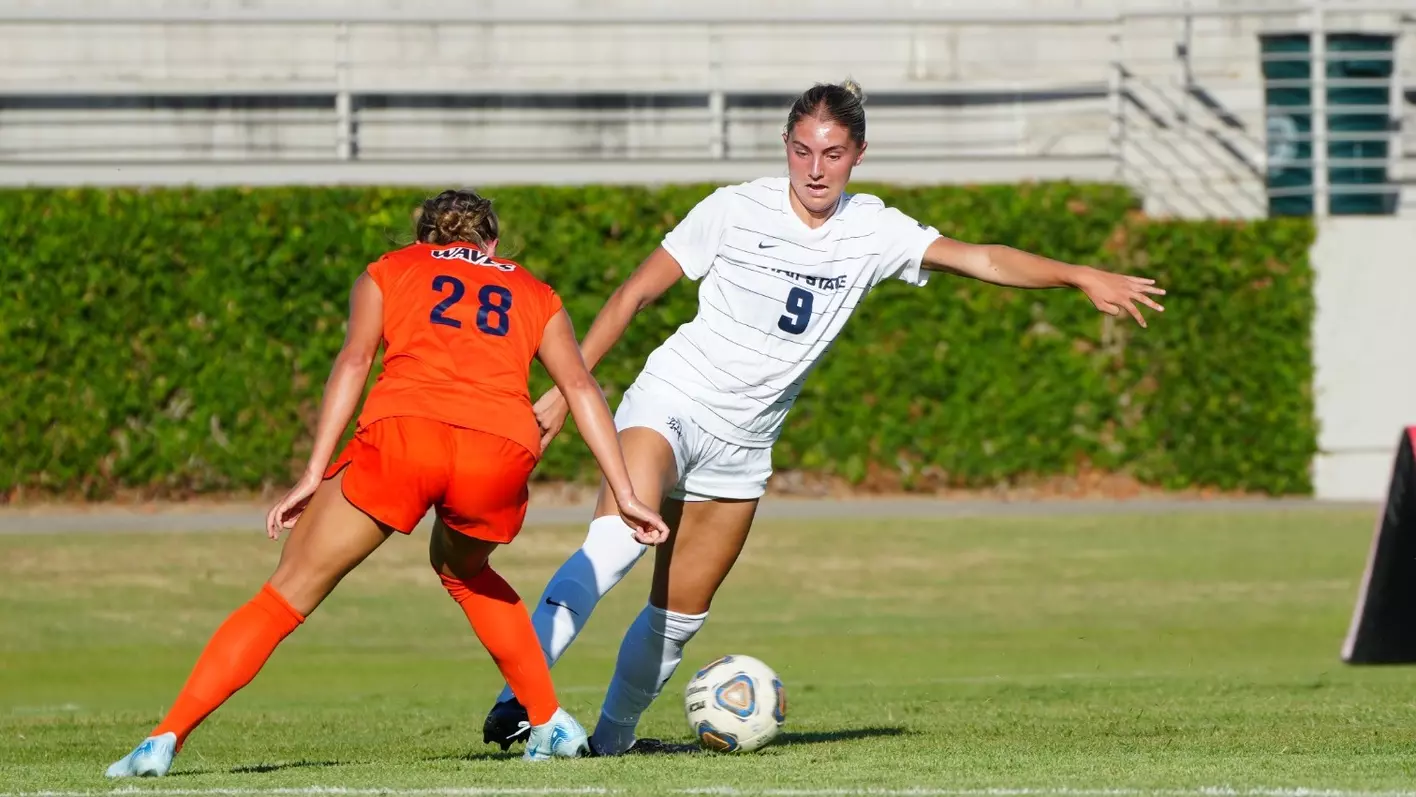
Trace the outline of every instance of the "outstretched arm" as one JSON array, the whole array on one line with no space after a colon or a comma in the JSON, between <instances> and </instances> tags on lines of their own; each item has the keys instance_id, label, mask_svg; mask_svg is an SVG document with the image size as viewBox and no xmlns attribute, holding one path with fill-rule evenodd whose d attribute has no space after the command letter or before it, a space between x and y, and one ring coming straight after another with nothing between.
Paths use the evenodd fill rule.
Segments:
<instances>
[{"instance_id":1,"label":"outstretched arm","mask_svg":"<svg viewBox=\"0 0 1416 797\"><path fill-rule=\"evenodd\" d=\"M685 274L679 264L663 247L657 247L641 264L631 276L615 290L597 315L580 347L586 367L592 370L620 339L635 315L657 299ZM544 394L535 404L536 416L542 432L541 446L543 451L564 426L569 408L562 391L557 387Z\"/></svg>"},{"instance_id":2,"label":"outstretched arm","mask_svg":"<svg viewBox=\"0 0 1416 797\"><path fill-rule=\"evenodd\" d=\"M1147 322L1134 303L1138 302L1159 312L1165 309L1151 299L1149 295L1164 295L1166 291L1155 286L1155 280L1118 274L1087 266L1073 265L1002 245L971 244L940 236L925 252L922 267L930 270L953 273L997 285L1034 289L1069 287L1080 289L1100 311L1115 316L1126 311L1144 328Z\"/></svg>"},{"instance_id":3,"label":"outstretched arm","mask_svg":"<svg viewBox=\"0 0 1416 797\"><path fill-rule=\"evenodd\" d=\"M382 338L383 296L376 282L365 272L356 279L350 293L350 315L344 343L335 359L326 383L313 447L302 478L295 486L267 515L267 532L272 539L278 538L281 528L292 528L321 481L339 440L357 407Z\"/></svg>"},{"instance_id":4,"label":"outstretched arm","mask_svg":"<svg viewBox=\"0 0 1416 797\"><path fill-rule=\"evenodd\" d=\"M663 247L658 247L646 258L630 277L615 290L595 318L581 346L586 366L592 370L622 336L635 315L657 299L685 274L676 260Z\"/></svg>"},{"instance_id":5,"label":"outstretched arm","mask_svg":"<svg viewBox=\"0 0 1416 797\"><path fill-rule=\"evenodd\" d=\"M575 415L582 436L598 462L618 505L621 518L633 527L635 539L644 544L657 544L667 539L668 530L661 517L646 506L635 495L610 411L601 389L587 367L576 343L572 323L565 310L561 309L548 323L537 355Z\"/></svg>"}]
</instances>

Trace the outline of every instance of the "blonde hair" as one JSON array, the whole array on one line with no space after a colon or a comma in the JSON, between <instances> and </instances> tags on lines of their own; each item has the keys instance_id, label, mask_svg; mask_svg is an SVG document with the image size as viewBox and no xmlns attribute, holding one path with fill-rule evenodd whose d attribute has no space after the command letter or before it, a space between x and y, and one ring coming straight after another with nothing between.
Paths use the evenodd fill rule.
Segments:
<instances>
[{"instance_id":1,"label":"blonde hair","mask_svg":"<svg viewBox=\"0 0 1416 797\"><path fill-rule=\"evenodd\" d=\"M468 242L484 247L500 237L499 222L492 206L492 200L482 197L472 190L446 190L434 197L427 199L414 211L413 218L416 241L424 243L443 244L458 242Z\"/></svg>"}]
</instances>

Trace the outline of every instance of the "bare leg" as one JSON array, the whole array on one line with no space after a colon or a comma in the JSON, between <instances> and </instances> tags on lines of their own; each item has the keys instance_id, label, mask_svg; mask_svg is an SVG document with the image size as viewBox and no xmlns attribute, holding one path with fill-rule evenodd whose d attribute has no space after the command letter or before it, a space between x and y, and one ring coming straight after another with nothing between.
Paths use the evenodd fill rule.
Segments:
<instances>
[{"instance_id":1,"label":"bare leg","mask_svg":"<svg viewBox=\"0 0 1416 797\"><path fill-rule=\"evenodd\" d=\"M600 754L614 755L626 752L634 742L637 722L677 669L685 647L706 620L711 601L743 549L755 515L757 500L684 502L681 516L669 540L658 548L649 603L627 630L621 645L615 671L591 742Z\"/></svg>"}]
</instances>

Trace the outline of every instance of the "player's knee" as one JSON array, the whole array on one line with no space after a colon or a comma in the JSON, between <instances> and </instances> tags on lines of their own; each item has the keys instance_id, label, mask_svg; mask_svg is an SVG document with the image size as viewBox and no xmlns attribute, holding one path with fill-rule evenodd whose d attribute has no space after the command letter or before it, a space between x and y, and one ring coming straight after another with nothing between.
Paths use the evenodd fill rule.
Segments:
<instances>
[{"instance_id":1,"label":"player's knee","mask_svg":"<svg viewBox=\"0 0 1416 797\"><path fill-rule=\"evenodd\" d=\"M705 614L711 609L711 597L705 598L677 596L671 593L668 600L663 603L667 604L661 608L672 613L686 615L700 615Z\"/></svg>"},{"instance_id":2,"label":"player's knee","mask_svg":"<svg viewBox=\"0 0 1416 797\"><path fill-rule=\"evenodd\" d=\"M465 580L469 580L477 576L487 565L490 544L466 536L452 530L439 521L435 526L430 536L429 553L430 566L441 576L449 576Z\"/></svg>"},{"instance_id":3,"label":"player's knee","mask_svg":"<svg viewBox=\"0 0 1416 797\"><path fill-rule=\"evenodd\" d=\"M282 562L268 581L269 586L281 595L290 606L303 615L308 616L333 589L335 581L325 574L314 572L312 568L302 567L297 564Z\"/></svg>"},{"instance_id":4,"label":"player's knee","mask_svg":"<svg viewBox=\"0 0 1416 797\"><path fill-rule=\"evenodd\" d=\"M702 615L709 612L715 591L712 584L681 579L677 582L666 578L656 578L650 601L651 605L664 611L686 615Z\"/></svg>"},{"instance_id":5,"label":"player's knee","mask_svg":"<svg viewBox=\"0 0 1416 797\"><path fill-rule=\"evenodd\" d=\"M707 618L707 611L689 612L656 607L651 604L646 615L652 632L679 646L686 645L703 626Z\"/></svg>"}]
</instances>

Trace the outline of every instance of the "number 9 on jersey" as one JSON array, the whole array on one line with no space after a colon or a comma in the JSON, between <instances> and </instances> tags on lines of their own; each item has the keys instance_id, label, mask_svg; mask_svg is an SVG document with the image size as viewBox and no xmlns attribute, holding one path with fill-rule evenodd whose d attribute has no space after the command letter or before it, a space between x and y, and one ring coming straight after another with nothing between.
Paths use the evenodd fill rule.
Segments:
<instances>
[{"instance_id":1,"label":"number 9 on jersey","mask_svg":"<svg viewBox=\"0 0 1416 797\"><path fill-rule=\"evenodd\" d=\"M787 314L780 317L778 323L778 328L791 334L801 334L807 327L811 318L814 295L808 290L798 287L793 287L788 295L786 302Z\"/></svg>"}]
</instances>

